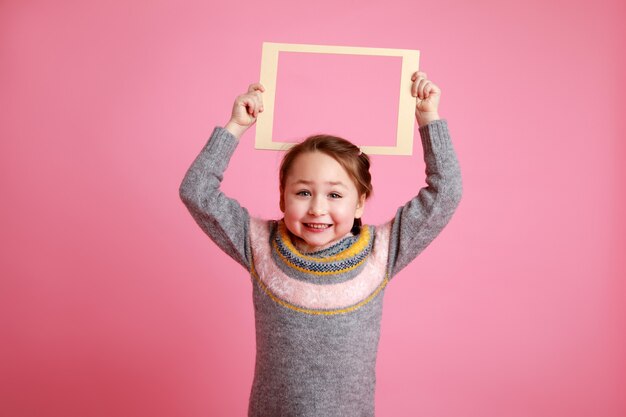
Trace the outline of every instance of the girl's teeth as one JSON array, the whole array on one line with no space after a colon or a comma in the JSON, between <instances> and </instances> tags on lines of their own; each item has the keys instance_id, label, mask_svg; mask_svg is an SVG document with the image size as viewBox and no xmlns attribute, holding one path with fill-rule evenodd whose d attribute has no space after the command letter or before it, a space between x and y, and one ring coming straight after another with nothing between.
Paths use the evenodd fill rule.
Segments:
<instances>
[{"instance_id":1,"label":"girl's teeth","mask_svg":"<svg viewBox=\"0 0 626 417\"><path fill-rule=\"evenodd\" d=\"M323 229L329 227L328 225L324 224L307 224L307 226L312 228L319 229Z\"/></svg>"}]
</instances>

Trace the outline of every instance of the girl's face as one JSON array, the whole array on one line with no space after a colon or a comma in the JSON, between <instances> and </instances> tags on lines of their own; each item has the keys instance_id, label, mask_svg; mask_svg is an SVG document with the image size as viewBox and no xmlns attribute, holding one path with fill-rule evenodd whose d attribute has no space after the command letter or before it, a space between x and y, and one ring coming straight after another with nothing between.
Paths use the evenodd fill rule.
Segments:
<instances>
[{"instance_id":1,"label":"girl's face","mask_svg":"<svg viewBox=\"0 0 626 417\"><path fill-rule=\"evenodd\" d=\"M296 157L286 177L284 193L284 222L289 231L307 245L307 252L319 250L337 241L347 235L352 228L354 219L362 216L364 209L365 195L359 196L356 186L343 167L333 158L321 152L307 152Z\"/></svg>"}]
</instances>

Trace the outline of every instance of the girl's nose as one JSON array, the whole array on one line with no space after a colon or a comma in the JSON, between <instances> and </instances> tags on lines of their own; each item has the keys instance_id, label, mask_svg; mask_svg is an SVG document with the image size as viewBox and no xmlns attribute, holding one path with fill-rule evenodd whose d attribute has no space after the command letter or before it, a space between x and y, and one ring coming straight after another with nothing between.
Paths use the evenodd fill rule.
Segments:
<instances>
[{"instance_id":1,"label":"girl's nose","mask_svg":"<svg viewBox=\"0 0 626 417\"><path fill-rule=\"evenodd\" d=\"M324 201L321 200L323 199L318 198L314 198L311 202L310 206L309 207L309 214L313 215L318 216L326 214L326 205Z\"/></svg>"}]
</instances>

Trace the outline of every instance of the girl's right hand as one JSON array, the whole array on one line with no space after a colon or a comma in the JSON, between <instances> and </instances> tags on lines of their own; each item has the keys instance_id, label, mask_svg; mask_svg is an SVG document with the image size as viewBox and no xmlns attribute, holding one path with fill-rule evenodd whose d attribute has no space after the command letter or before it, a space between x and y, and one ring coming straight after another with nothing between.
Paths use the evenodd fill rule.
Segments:
<instances>
[{"instance_id":1,"label":"girl's right hand","mask_svg":"<svg viewBox=\"0 0 626 417\"><path fill-rule=\"evenodd\" d=\"M438 110L441 94L441 89L427 78L427 73L420 71L416 71L412 77L412 94L416 99L415 115L419 126L423 126L432 121L439 119Z\"/></svg>"},{"instance_id":2,"label":"girl's right hand","mask_svg":"<svg viewBox=\"0 0 626 417\"><path fill-rule=\"evenodd\" d=\"M258 114L264 110L262 97L261 93L265 91L265 88L259 83L254 83L249 86L247 93L241 95L237 97L234 103L230 120L225 128L238 137L256 122Z\"/></svg>"}]
</instances>

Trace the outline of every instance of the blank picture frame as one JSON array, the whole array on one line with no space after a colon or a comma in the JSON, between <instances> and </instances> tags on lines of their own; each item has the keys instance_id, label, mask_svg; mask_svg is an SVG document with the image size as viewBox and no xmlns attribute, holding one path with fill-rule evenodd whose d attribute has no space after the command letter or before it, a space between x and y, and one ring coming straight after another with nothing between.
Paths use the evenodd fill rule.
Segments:
<instances>
[{"instance_id":1,"label":"blank picture frame","mask_svg":"<svg viewBox=\"0 0 626 417\"><path fill-rule=\"evenodd\" d=\"M401 66L399 100L395 146L382 146L374 144L360 145L361 150L367 154L390 155L412 155L415 121L415 98L411 94L411 77L414 72L419 70L419 50L320 45L278 43L264 42L262 48L262 57L260 82L265 88L263 95L264 112L258 115L256 125L255 148L269 150L285 150L296 144L274 140L273 134L278 68L278 58L280 52L292 52L318 54L358 55L392 57L400 57L402 62Z\"/></svg>"}]
</instances>

